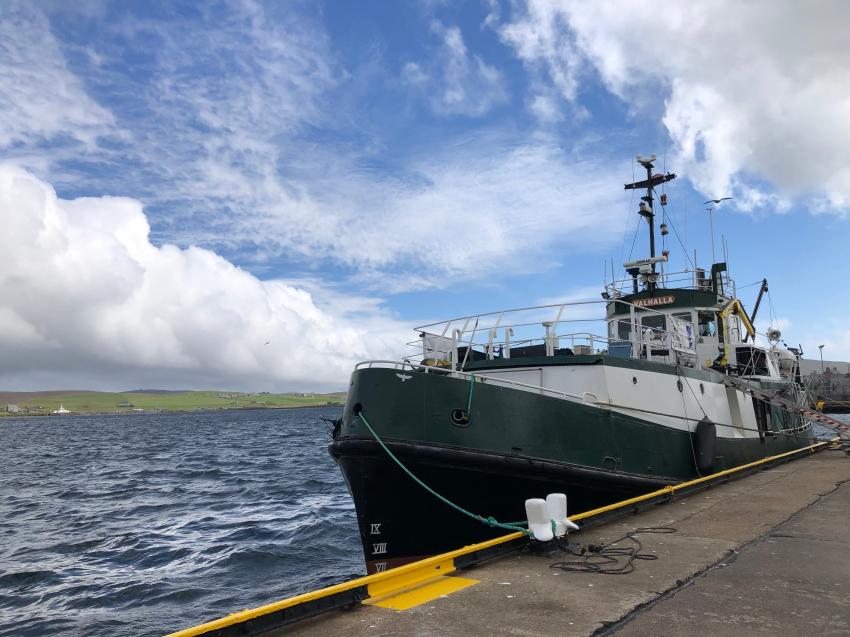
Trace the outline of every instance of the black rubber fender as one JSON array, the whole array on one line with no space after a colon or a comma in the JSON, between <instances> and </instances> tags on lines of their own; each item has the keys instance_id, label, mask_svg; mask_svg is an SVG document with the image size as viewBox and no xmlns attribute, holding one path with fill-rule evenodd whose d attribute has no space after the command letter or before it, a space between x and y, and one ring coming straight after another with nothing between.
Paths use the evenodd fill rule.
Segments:
<instances>
[{"instance_id":1,"label":"black rubber fender","mask_svg":"<svg viewBox=\"0 0 850 637\"><path fill-rule=\"evenodd\" d=\"M697 423L694 435L694 447L696 466L700 474L704 474L712 472L715 464L716 444L716 425L706 417L705 417Z\"/></svg>"}]
</instances>

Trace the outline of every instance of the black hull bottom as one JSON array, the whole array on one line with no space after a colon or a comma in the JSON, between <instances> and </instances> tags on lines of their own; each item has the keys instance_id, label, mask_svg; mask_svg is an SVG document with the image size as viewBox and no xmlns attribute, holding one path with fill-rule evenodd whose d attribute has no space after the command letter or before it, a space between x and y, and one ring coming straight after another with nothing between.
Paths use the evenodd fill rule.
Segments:
<instances>
[{"instance_id":1,"label":"black hull bottom","mask_svg":"<svg viewBox=\"0 0 850 637\"><path fill-rule=\"evenodd\" d=\"M524 501L532 497L543 497L552 492L567 493L569 513L578 513L648 492L677 481L648 478L561 463L412 443L388 443L390 448L412 472L437 492L471 512L505 522L525 520ZM345 439L333 442L329 450L339 463L354 499L368 573L378 572L429 556L506 534L507 530L488 526L454 510L425 490L408 476L371 440Z\"/></svg>"}]
</instances>

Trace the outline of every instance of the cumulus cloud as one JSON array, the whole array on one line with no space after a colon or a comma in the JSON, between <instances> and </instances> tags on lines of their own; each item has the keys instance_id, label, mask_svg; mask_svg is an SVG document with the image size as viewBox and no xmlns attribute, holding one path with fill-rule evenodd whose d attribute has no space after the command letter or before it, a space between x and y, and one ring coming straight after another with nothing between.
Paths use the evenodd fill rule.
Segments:
<instances>
[{"instance_id":1,"label":"cumulus cloud","mask_svg":"<svg viewBox=\"0 0 850 637\"><path fill-rule=\"evenodd\" d=\"M508 263L513 273L543 269L555 260L554 247L569 248L616 237L623 168L581 158L541 137L518 139L493 132L457 139L424 157L407 158L388 171L374 170L373 143L333 143L345 138L348 113L331 98L353 80L334 63L326 37L309 19L252 3L202 6L190 21L176 16L165 22L123 12L112 22L97 22L96 59L133 65L133 81L101 64L77 60L92 92L132 93L132 110L121 99L113 103L127 143L107 151L102 145L57 166L49 162L58 152L54 146L32 153L23 164L64 191L121 192L146 202L154 244L205 245L242 263L260 264L264 258L286 258L289 262L341 266L346 276L386 292L441 286L481 276ZM439 102L434 108L465 115L485 112L506 97L501 75L467 49L459 29L436 22L431 26L441 42L433 61L405 68L407 80ZM39 86L52 81L49 68L34 61L29 71ZM27 39L43 38L59 56L60 47L49 28ZM83 87L72 70L58 63L65 84ZM537 106L542 116L557 120L558 112L541 98ZM74 135L66 121L59 126L62 136ZM46 139L34 126L27 134ZM324 131L318 141L308 131ZM95 104L83 94L80 102Z\"/></svg>"},{"instance_id":2,"label":"cumulus cloud","mask_svg":"<svg viewBox=\"0 0 850 637\"><path fill-rule=\"evenodd\" d=\"M142 384L177 387L225 387L258 389L343 388L355 361L375 356L388 357L400 346L371 336L355 321L334 315L318 307L308 292L280 281L262 281L207 249L150 244L148 223L139 200L117 197L83 198L72 200L59 199L51 186L19 168L4 165L0 167L0 216L4 221L5 246L0 256L0 381L6 388L25 388L28 382L51 385L96 383L118 389ZM361 302L356 309L360 315L376 312ZM398 323L384 326L390 341Z\"/></svg>"},{"instance_id":3,"label":"cumulus cloud","mask_svg":"<svg viewBox=\"0 0 850 637\"><path fill-rule=\"evenodd\" d=\"M739 195L742 207L786 204L781 194L817 198L820 209L846 213L850 205L850 53L845 29L850 17L850 5L838 0L810 5L804 3L763 1L741 3L728 0L668 5L661 11L647 11L645 2L609 2L530 0L511 20L498 26L501 37L529 67L545 75L566 100L574 100L583 77L593 71L609 90L638 109L664 100L663 121L679 153L675 162L707 196ZM757 185L766 181L781 192L778 202Z\"/></svg>"},{"instance_id":4,"label":"cumulus cloud","mask_svg":"<svg viewBox=\"0 0 850 637\"><path fill-rule=\"evenodd\" d=\"M402 69L402 80L427 98L432 109L438 114L445 115L482 116L508 99L503 77L499 70L488 64L479 56L469 53L460 30L457 26L445 26L437 21L432 21L431 29L442 40L437 53L424 67L416 62L407 62Z\"/></svg>"},{"instance_id":5,"label":"cumulus cloud","mask_svg":"<svg viewBox=\"0 0 850 637\"><path fill-rule=\"evenodd\" d=\"M84 74L91 94L132 94L131 103L108 99L127 138L115 148L100 146L59 165L49 163L58 150L36 145L23 165L64 191L121 192L146 202L153 244L202 245L255 267L268 257L304 265L311 270L331 264L353 280L385 293L448 285L488 275L497 267L515 274L544 269L560 258L555 249L581 248L615 239L622 224L622 178L629 168L582 156L543 137L518 138L490 131L455 139L425 156L406 157L389 170L375 170L372 150L381 140L346 141L349 113L334 100L352 80L333 60L325 34L307 18L252 3L201 6L191 21L177 16L166 22L124 11L108 22L98 21L92 53L76 60L74 71L62 63L63 83L83 88L73 71ZM485 112L506 97L501 74L467 49L459 29L436 22L431 26L440 43L433 61L406 67L407 80L439 101L437 108L465 115ZM558 110L542 96L535 107L543 118L557 121ZM51 81L50 69L33 61L30 72L40 86ZM60 57L60 45L47 28L27 39L43 38ZM134 78L115 71L123 64L132 65ZM59 136L73 135L70 123L64 122ZM48 139L35 127L26 134ZM83 93L79 103L96 103Z\"/></svg>"}]
</instances>

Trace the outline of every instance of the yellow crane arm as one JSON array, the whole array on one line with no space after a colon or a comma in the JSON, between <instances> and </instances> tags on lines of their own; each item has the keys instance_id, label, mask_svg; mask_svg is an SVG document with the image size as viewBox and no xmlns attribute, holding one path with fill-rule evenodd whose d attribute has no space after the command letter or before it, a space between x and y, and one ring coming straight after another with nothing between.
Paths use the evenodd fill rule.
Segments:
<instances>
[{"instance_id":1,"label":"yellow crane arm","mask_svg":"<svg viewBox=\"0 0 850 637\"><path fill-rule=\"evenodd\" d=\"M750 337L755 340L755 330L746 312L738 299L732 299L721 311L719 314L722 332L724 337L724 343L723 356L720 362L721 365L728 365L730 353L730 337L727 319L733 315L737 315L742 321Z\"/></svg>"}]
</instances>

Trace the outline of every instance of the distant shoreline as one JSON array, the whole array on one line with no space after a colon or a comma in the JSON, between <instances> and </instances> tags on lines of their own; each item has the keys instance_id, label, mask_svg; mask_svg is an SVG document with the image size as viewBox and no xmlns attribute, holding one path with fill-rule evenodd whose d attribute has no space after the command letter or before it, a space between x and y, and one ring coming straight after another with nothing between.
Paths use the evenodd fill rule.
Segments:
<instances>
[{"instance_id":1,"label":"distant shoreline","mask_svg":"<svg viewBox=\"0 0 850 637\"><path fill-rule=\"evenodd\" d=\"M69 390L34 392L0 392L0 417L12 417L82 415L126 415L150 413L194 413L198 412L255 409L273 409L343 405L346 398L346 392L322 393L279 393L261 392L255 393L224 391L181 391L167 392L155 390L120 392L108 392Z\"/></svg>"},{"instance_id":2,"label":"distant shoreline","mask_svg":"<svg viewBox=\"0 0 850 637\"><path fill-rule=\"evenodd\" d=\"M58 419L79 416L134 416L180 414L192 413L197 414L232 412L285 410L298 409L313 409L335 407L342 410L344 403L327 403L325 404L268 406L233 407L211 408L185 409L154 409L139 411L126 410L122 411L110 411L90 412L76 411L65 414L43 413L10 413L0 412L0 422L5 418L11 419L26 418L37 418L54 417Z\"/></svg>"}]
</instances>

